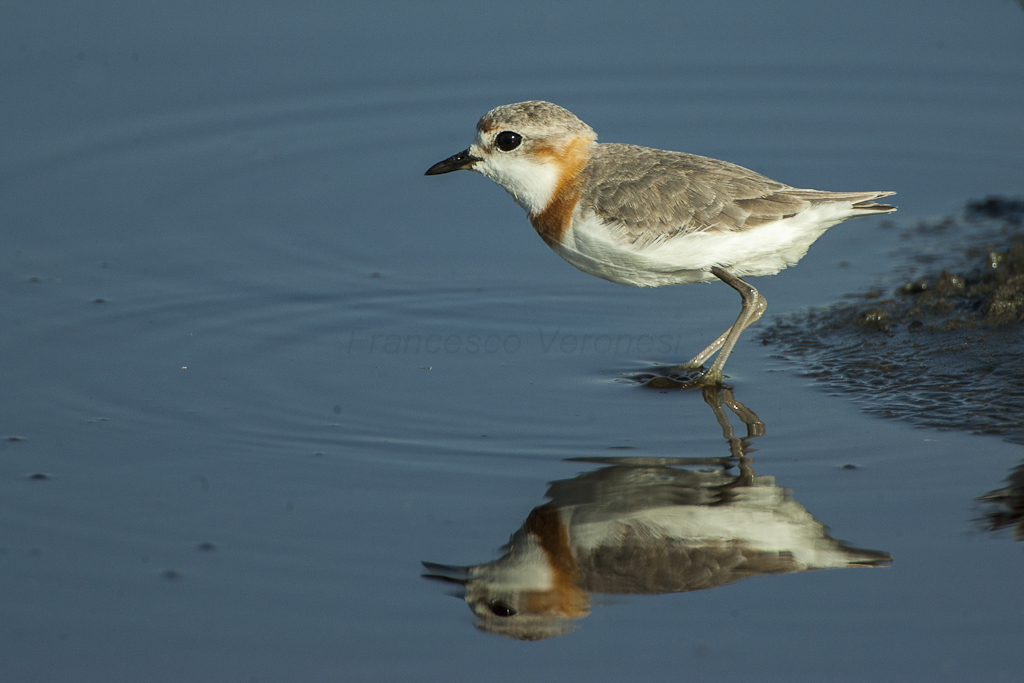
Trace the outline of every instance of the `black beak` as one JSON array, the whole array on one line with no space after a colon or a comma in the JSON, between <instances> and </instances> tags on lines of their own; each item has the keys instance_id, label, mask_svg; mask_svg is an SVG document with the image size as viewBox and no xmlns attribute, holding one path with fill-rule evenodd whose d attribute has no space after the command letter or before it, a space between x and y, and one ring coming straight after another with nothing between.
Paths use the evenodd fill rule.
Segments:
<instances>
[{"instance_id":1,"label":"black beak","mask_svg":"<svg viewBox=\"0 0 1024 683\"><path fill-rule=\"evenodd\" d=\"M481 159L470 154L468 149L467 149L437 163L430 167L425 173L425 175L435 175L447 173L462 169L468 168Z\"/></svg>"}]
</instances>

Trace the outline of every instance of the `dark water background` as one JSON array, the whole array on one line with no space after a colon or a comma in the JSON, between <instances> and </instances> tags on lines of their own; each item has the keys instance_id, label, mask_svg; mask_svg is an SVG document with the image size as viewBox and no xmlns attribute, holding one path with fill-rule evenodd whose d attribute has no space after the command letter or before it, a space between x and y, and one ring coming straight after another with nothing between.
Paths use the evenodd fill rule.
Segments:
<instances>
[{"instance_id":1,"label":"dark water background","mask_svg":"<svg viewBox=\"0 0 1024 683\"><path fill-rule=\"evenodd\" d=\"M660 596L600 598L571 635L528 644L478 632L466 607L419 577L421 560L467 565L485 562L543 499L547 484L594 468L575 459L627 451L645 457L726 457L729 445L700 394L644 390L621 378L652 363L685 360L733 320L739 302L726 286L634 290L584 276L549 252L501 188L470 174L424 179L427 166L467 146L477 117L495 105L542 97L572 109L609 141L636 143L726 158L796 186L835 190L897 190L898 225L958 212L966 200L1024 189L1024 10L1010 0L982 2L715 3L9 3L0 9L0 666L3 681L668 680L1018 680L1024 661L1023 549L1008 536L979 531L972 500L998 485L1022 456L1021 447L993 437L915 427L862 414L854 403L821 390L747 338L727 366L737 397L767 425L755 453L757 474L772 476L837 537L893 555L893 567L757 578L713 590ZM889 270L903 255L894 231L865 218L830 230L795 269L755 283L769 300L768 317L833 302Z\"/></svg>"}]
</instances>

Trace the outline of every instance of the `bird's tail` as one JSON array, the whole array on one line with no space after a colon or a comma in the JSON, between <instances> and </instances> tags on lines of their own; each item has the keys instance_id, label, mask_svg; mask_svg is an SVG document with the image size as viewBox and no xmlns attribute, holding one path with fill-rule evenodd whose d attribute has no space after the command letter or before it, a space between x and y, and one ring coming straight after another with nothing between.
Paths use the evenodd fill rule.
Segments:
<instances>
[{"instance_id":1,"label":"bird's tail","mask_svg":"<svg viewBox=\"0 0 1024 683\"><path fill-rule=\"evenodd\" d=\"M841 202L849 202L856 215L883 213L890 213L897 210L896 206L872 201L880 198L897 194L891 191L847 192L836 192L809 190L788 190L787 194L801 198L814 204Z\"/></svg>"}]
</instances>

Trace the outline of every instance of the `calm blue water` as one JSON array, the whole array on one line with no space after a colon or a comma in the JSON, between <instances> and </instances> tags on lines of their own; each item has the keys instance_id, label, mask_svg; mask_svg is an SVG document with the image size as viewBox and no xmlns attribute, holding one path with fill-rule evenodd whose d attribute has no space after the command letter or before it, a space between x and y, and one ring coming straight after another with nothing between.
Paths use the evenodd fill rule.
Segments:
<instances>
[{"instance_id":1,"label":"calm blue water","mask_svg":"<svg viewBox=\"0 0 1024 683\"><path fill-rule=\"evenodd\" d=\"M502 189L471 173L424 179L427 166L468 146L477 117L495 105L540 97L569 107L608 141L636 143L726 158L796 186L838 190L897 190L898 225L959 211L966 200L1024 189L1024 10L1003 0L977 3L868 2L852 7L817 3L507 4L51 3L24 3L0 9L0 484L0 680L9 681L609 680L738 680L1017 680L1023 663L1022 545L978 530L972 500L997 486L1022 456L1021 448L993 438L921 429L862 415L848 399L823 393L747 338L728 362L736 397L766 424L766 435L753 441L756 474L771 477L839 540L892 554L893 566L755 577L711 590L651 596L596 596L568 635L528 643L480 632L465 604L421 576L423 560L454 566L487 563L545 496L548 484L598 470L579 457L725 458L730 447L700 394L647 391L621 380L623 373L688 358L736 317L736 293L721 286L633 290L584 276L549 252ZM773 315L829 303L885 274L902 256L895 232L867 218L831 230L796 268L757 282Z\"/></svg>"}]
</instances>

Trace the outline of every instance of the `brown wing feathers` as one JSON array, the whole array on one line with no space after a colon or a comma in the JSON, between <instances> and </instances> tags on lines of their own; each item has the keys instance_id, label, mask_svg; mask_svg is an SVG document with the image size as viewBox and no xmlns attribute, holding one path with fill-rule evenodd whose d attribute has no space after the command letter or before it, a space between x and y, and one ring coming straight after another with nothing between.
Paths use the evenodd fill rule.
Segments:
<instances>
[{"instance_id":1,"label":"brown wing feathers","mask_svg":"<svg viewBox=\"0 0 1024 683\"><path fill-rule=\"evenodd\" d=\"M887 192L825 192L793 188L736 165L700 156L617 144L599 144L585 171L590 182L582 198L600 216L621 226L624 236L637 244L660 241L685 233L711 231L742 231L795 215L821 202L849 200L855 202L854 208L867 212L887 212L894 209L889 205L875 204L871 200L891 194Z\"/></svg>"}]
</instances>

